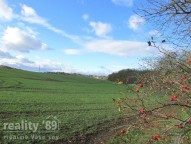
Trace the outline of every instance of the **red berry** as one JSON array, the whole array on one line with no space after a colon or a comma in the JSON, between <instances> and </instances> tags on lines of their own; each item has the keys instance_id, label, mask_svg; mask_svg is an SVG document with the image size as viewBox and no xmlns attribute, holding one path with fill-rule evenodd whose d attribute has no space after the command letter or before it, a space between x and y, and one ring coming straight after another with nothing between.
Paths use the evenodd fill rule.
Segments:
<instances>
[{"instance_id":1,"label":"red berry","mask_svg":"<svg viewBox=\"0 0 191 144\"><path fill-rule=\"evenodd\" d=\"M137 103L139 101L135 99L134 102L135 103Z\"/></svg>"},{"instance_id":2,"label":"red berry","mask_svg":"<svg viewBox=\"0 0 191 144\"><path fill-rule=\"evenodd\" d=\"M153 140L157 140L157 139L154 135Z\"/></svg>"},{"instance_id":3,"label":"red berry","mask_svg":"<svg viewBox=\"0 0 191 144\"><path fill-rule=\"evenodd\" d=\"M155 136L154 135L153 140L157 140L159 139Z\"/></svg>"},{"instance_id":4,"label":"red berry","mask_svg":"<svg viewBox=\"0 0 191 144\"><path fill-rule=\"evenodd\" d=\"M177 97L177 95L174 95L173 98L176 99Z\"/></svg>"},{"instance_id":5,"label":"red berry","mask_svg":"<svg viewBox=\"0 0 191 144\"><path fill-rule=\"evenodd\" d=\"M180 87L183 89L186 87L183 85Z\"/></svg>"},{"instance_id":6,"label":"red berry","mask_svg":"<svg viewBox=\"0 0 191 144\"><path fill-rule=\"evenodd\" d=\"M139 87L143 87L143 84L141 83L140 82Z\"/></svg>"},{"instance_id":7,"label":"red berry","mask_svg":"<svg viewBox=\"0 0 191 144\"><path fill-rule=\"evenodd\" d=\"M188 122L191 124L191 118Z\"/></svg>"},{"instance_id":8,"label":"red berry","mask_svg":"<svg viewBox=\"0 0 191 144\"><path fill-rule=\"evenodd\" d=\"M153 138L153 140L158 140L160 137L159 133L157 136L156 134Z\"/></svg>"},{"instance_id":9,"label":"red berry","mask_svg":"<svg viewBox=\"0 0 191 144\"><path fill-rule=\"evenodd\" d=\"M122 137L124 135L126 131L125 130L121 130L120 133Z\"/></svg>"},{"instance_id":10,"label":"red berry","mask_svg":"<svg viewBox=\"0 0 191 144\"><path fill-rule=\"evenodd\" d=\"M190 90L190 88L186 86L185 88L186 90Z\"/></svg>"},{"instance_id":11,"label":"red berry","mask_svg":"<svg viewBox=\"0 0 191 144\"><path fill-rule=\"evenodd\" d=\"M137 90L134 92L138 93L139 91L139 89L135 89Z\"/></svg>"},{"instance_id":12,"label":"red berry","mask_svg":"<svg viewBox=\"0 0 191 144\"><path fill-rule=\"evenodd\" d=\"M182 125L178 125L178 128L181 129L184 127Z\"/></svg>"},{"instance_id":13,"label":"red berry","mask_svg":"<svg viewBox=\"0 0 191 144\"><path fill-rule=\"evenodd\" d=\"M187 100L186 103L187 104L190 102Z\"/></svg>"},{"instance_id":14,"label":"red berry","mask_svg":"<svg viewBox=\"0 0 191 144\"><path fill-rule=\"evenodd\" d=\"M148 115L145 113L144 112L143 117L146 117Z\"/></svg>"},{"instance_id":15,"label":"red berry","mask_svg":"<svg viewBox=\"0 0 191 144\"><path fill-rule=\"evenodd\" d=\"M191 63L191 59L190 57L187 61L187 63Z\"/></svg>"},{"instance_id":16,"label":"red berry","mask_svg":"<svg viewBox=\"0 0 191 144\"><path fill-rule=\"evenodd\" d=\"M143 114L144 112L145 114L145 108L142 108L140 112Z\"/></svg>"},{"instance_id":17,"label":"red berry","mask_svg":"<svg viewBox=\"0 0 191 144\"><path fill-rule=\"evenodd\" d=\"M151 139L149 139L148 142L151 143Z\"/></svg>"},{"instance_id":18,"label":"red berry","mask_svg":"<svg viewBox=\"0 0 191 144\"><path fill-rule=\"evenodd\" d=\"M173 101L175 99L172 97L171 96L170 101Z\"/></svg>"}]
</instances>

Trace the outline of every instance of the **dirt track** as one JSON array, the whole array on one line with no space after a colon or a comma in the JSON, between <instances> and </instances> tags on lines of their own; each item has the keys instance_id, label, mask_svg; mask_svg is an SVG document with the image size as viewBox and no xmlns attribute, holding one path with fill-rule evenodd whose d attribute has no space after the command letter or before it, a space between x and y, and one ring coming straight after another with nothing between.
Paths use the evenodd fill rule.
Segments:
<instances>
[{"instance_id":1,"label":"dirt track","mask_svg":"<svg viewBox=\"0 0 191 144\"><path fill-rule=\"evenodd\" d=\"M78 137L78 136L73 138L69 140L64 141L60 140L55 142L52 142L52 144L105 144L109 143L109 142L116 134L118 132L122 129L124 129L125 126L126 128L127 121L123 120L119 120L118 123L113 124L111 127L103 128L105 127L100 128L100 129L97 133L89 134L85 136Z\"/></svg>"}]
</instances>

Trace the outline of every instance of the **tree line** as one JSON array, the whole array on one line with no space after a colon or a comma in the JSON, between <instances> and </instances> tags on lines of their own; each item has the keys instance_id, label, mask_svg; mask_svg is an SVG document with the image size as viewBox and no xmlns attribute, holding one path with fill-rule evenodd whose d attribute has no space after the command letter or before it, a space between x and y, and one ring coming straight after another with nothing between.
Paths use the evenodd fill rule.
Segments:
<instances>
[{"instance_id":1,"label":"tree line","mask_svg":"<svg viewBox=\"0 0 191 144\"><path fill-rule=\"evenodd\" d=\"M145 70L129 69L125 69L121 70L117 72L111 73L113 74L108 75L108 80L116 82L123 82L123 84L135 84L140 82L140 78L141 76L146 74L147 73L152 72L152 70Z\"/></svg>"}]
</instances>

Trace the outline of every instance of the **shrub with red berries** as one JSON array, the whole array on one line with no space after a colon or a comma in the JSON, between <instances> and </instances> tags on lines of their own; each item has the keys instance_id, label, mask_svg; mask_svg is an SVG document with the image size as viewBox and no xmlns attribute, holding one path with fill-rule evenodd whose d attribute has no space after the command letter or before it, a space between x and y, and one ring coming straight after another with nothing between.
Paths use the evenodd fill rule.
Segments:
<instances>
[{"instance_id":1,"label":"shrub with red berries","mask_svg":"<svg viewBox=\"0 0 191 144\"><path fill-rule=\"evenodd\" d=\"M165 53L164 57L158 60L153 67L154 70L145 74L145 75L140 77L140 82L133 86L127 86L127 91L121 99L121 103L120 108L125 114L125 118L127 122L126 128L130 130L127 132L121 132L121 135L123 135L129 143L153 143L157 142L164 143L174 143L178 139L180 144L184 142L186 144L190 143L191 131L191 70L191 61L190 57L188 58L187 54L183 54L182 56L178 56L173 53Z\"/></svg>"}]
</instances>

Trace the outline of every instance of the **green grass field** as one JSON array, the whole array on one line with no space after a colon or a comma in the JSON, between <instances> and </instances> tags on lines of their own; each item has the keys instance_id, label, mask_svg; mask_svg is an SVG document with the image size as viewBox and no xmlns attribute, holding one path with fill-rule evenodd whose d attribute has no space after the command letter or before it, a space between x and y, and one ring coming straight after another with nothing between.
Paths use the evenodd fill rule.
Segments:
<instances>
[{"instance_id":1,"label":"green grass field","mask_svg":"<svg viewBox=\"0 0 191 144\"><path fill-rule=\"evenodd\" d=\"M89 134L93 134L106 127L109 127L117 121L120 116L115 104L111 99L120 97L119 90L124 91L126 86L116 85L108 81L92 79L84 76L64 74L44 73L38 73L25 71L3 67L0 67L0 130L1 128L0 137L0 141L3 143L15 142L13 143L52 143L63 142L74 137L84 137ZM21 130L14 127L16 131L10 130L12 126L4 128L4 123L21 123L22 120L34 123L39 123L38 131L34 132L30 130ZM49 131L44 127L44 120L50 116L51 118L55 117L60 121L59 130ZM22 138L25 136L29 136L30 137ZM19 137L14 138L15 135Z\"/></svg>"}]
</instances>

